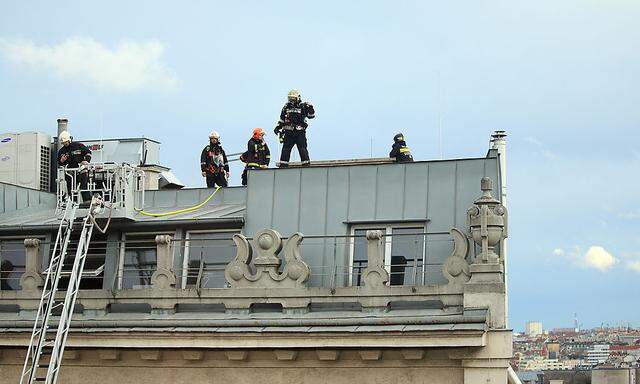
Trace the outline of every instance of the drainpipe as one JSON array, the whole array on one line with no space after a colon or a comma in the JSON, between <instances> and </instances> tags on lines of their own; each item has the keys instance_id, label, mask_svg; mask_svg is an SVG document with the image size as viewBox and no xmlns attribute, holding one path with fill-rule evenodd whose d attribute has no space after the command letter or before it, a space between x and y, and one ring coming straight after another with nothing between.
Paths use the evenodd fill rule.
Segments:
<instances>
[{"instance_id":1,"label":"drainpipe","mask_svg":"<svg viewBox=\"0 0 640 384\"><path fill-rule=\"evenodd\" d=\"M507 375L508 383L511 384L522 384L521 380L519 378L511 366L509 366L507 371Z\"/></svg>"},{"instance_id":2,"label":"drainpipe","mask_svg":"<svg viewBox=\"0 0 640 384\"><path fill-rule=\"evenodd\" d=\"M503 206L507 207L507 180L506 175L507 171L506 164L506 139L507 133L503 130L496 130L491 136L490 142L491 144L491 148L497 150L499 163L500 191L500 199ZM500 245L500 256L503 261L504 266L505 286L505 328L507 328L509 323L508 302L508 274L507 251L507 239L503 239Z\"/></svg>"}]
</instances>

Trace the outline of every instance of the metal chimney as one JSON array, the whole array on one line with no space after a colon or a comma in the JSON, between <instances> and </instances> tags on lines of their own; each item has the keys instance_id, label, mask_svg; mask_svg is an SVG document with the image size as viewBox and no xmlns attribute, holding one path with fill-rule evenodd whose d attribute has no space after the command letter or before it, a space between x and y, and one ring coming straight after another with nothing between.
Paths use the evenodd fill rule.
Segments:
<instances>
[{"instance_id":1,"label":"metal chimney","mask_svg":"<svg viewBox=\"0 0 640 384\"><path fill-rule=\"evenodd\" d=\"M67 130L68 123L68 119L64 118L61 118L57 119L57 136L59 137L61 133L62 132Z\"/></svg>"},{"instance_id":2,"label":"metal chimney","mask_svg":"<svg viewBox=\"0 0 640 384\"><path fill-rule=\"evenodd\" d=\"M499 163L500 176L500 199L503 206L507 207L507 189L506 166L506 139L507 133L503 130L496 130L491 136L490 142L491 144L491 149L497 150ZM507 260L508 256L507 247L507 239L503 239L500 245L500 256L504 263L505 283L505 324L507 327L509 322L508 301L508 265Z\"/></svg>"}]
</instances>

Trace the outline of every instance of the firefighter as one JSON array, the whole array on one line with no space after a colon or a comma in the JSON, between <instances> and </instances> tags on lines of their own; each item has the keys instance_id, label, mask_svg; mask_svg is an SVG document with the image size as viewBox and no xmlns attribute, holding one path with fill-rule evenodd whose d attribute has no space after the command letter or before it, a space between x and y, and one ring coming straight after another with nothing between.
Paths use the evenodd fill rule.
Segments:
<instances>
[{"instance_id":1,"label":"firefighter","mask_svg":"<svg viewBox=\"0 0 640 384\"><path fill-rule=\"evenodd\" d=\"M242 175L242 185L247 185L247 169L262 169L267 168L270 162L270 152L267 144L264 139L265 131L261 128L255 128L252 133L252 137L248 142L247 151L241 155L241 159L246 165Z\"/></svg>"},{"instance_id":2,"label":"firefighter","mask_svg":"<svg viewBox=\"0 0 640 384\"><path fill-rule=\"evenodd\" d=\"M308 127L307 118L312 120L315 116L315 111L313 105L307 102L302 102L300 94L298 90L292 89L288 94L288 100L282 109L280 118L274 131L280 138L280 142L284 142L280 158L279 167L288 167L291 151L294 145L296 145L299 153L302 165L307 167L310 163L307 146L306 131Z\"/></svg>"},{"instance_id":3,"label":"firefighter","mask_svg":"<svg viewBox=\"0 0 640 384\"><path fill-rule=\"evenodd\" d=\"M412 162L413 160L410 150L407 146L404 137L403 133L399 133L394 136L394 142L392 146L392 149L389 155L390 158L395 158L395 161L399 163L402 162Z\"/></svg>"},{"instance_id":4,"label":"firefighter","mask_svg":"<svg viewBox=\"0 0 640 384\"><path fill-rule=\"evenodd\" d=\"M220 136L217 131L212 131L209 136L209 144L203 148L201 155L201 175L206 178L207 187L210 188L217 186L222 187L228 187L229 167L226 154L220 143Z\"/></svg>"},{"instance_id":5,"label":"firefighter","mask_svg":"<svg viewBox=\"0 0 640 384\"><path fill-rule=\"evenodd\" d=\"M91 193L87 191L88 183L88 170L86 167L89 163L91 159L91 150L82 143L73 141L69 131L62 131L58 139L62 146L57 153L58 165L63 167L74 168L84 167L84 169L78 170L76 174L76 183L80 186L83 203L91 201ZM72 176L65 173L65 179L67 187L67 193L71 196L72 186Z\"/></svg>"}]
</instances>

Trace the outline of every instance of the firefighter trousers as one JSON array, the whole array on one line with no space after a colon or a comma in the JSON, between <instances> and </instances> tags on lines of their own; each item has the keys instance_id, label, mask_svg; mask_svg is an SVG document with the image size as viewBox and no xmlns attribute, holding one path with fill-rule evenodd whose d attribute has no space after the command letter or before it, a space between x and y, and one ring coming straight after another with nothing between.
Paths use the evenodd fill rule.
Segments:
<instances>
[{"instance_id":1,"label":"firefighter trousers","mask_svg":"<svg viewBox=\"0 0 640 384\"><path fill-rule=\"evenodd\" d=\"M307 148L306 130L286 130L284 135L284 139L283 146L281 154L280 161L281 166L286 166L288 165L292 149L294 145L297 146L301 161L303 165L309 164L309 154Z\"/></svg>"}]
</instances>

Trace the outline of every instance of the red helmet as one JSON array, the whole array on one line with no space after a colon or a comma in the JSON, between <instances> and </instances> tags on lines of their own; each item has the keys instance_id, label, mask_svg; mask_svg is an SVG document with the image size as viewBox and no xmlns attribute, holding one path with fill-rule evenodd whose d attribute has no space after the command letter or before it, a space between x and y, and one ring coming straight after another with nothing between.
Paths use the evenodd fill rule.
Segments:
<instances>
[{"instance_id":1,"label":"red helmet","mask_svg":"<svg viewBox=\"0 0 640 384\"><path fill-rule=\"evenodd\" d=\"M261 128L254 128L252 134L252 138L256 139L260 139L265 133L263 129Z\"/></svg>"}]
</instances>

